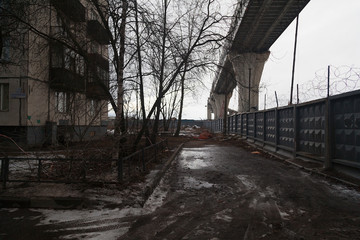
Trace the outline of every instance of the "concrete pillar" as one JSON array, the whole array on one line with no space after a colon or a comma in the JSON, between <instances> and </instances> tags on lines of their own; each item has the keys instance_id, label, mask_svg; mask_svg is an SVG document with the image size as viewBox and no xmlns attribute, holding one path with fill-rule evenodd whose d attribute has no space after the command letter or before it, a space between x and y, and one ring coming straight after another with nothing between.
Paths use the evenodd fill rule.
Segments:
<instances>
[{"instance_id":1,"label":"concrete pillar","mask_svg":"<svg viewBox=\"0 0 360 240\"><path fill-rule=\"evenodd\" d=\"M212 93L212 99L214 100L212 106L213 111L215 116L215 119L220 119L224 118L225 112L226 111L227 111L227 107L229 103L230 99L232 95L232 92L231 92L227 94L220 94ZM225 109L226 106L226 110Z\"/></svg>"},{"instance_id":2,"label":"concrete pillar","mask_svg":"<svg viewBox=\"0 0 360 240\"><path fill-rule=\"evenodd\" d=\"M211 113L215 112L213 110L211 98L208 98L207 109L207 120L211 120Z\"/></svg>"},{"instance_id":3,"label":"concrete pillar","mask_svg":"<svg viewBox=\"0 0 360 240\"><path fill-rule=\"evenodd\" d=\"M238 112L248 112L258 110L258 102L259 86L262 73L265 63L269 56L270 52L268 51L264 53L246 53L242 54L230 53L230 60L232 64L236 79L239 93ZM250 92L250 99L249 96L249 90Z\"/></svg>"}]
</instances>

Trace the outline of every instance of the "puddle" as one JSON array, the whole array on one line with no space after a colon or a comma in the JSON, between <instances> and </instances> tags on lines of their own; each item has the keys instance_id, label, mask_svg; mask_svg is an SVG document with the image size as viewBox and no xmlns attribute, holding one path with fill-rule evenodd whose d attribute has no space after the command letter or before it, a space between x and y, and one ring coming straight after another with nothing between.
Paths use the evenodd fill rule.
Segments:
<instances>
[{"instance_id":1,"label":"puddle","mask_svg":"<svg viewBox=\"0 0 360 240\"><path fill-rule=\"evenodd\" d=\"M212 158L212 154L208 153L210 152L205 149L190 148L185 148L180 154L180 163L182 167L192 169L200 169L205 168L211 166L210 162Z\"/></svg>"},{"instance_id":2,"label":"puddle","mask_svg":"<svg viewBox=\"0 0 360 240\"><path fill-rule=\"evenodd\" d=\"M205 168L209 166L209 164L202 159L198 158L196 158L191 160L183 159L181 161L181 166L184 168L196 169L200 169Z\"/></svg>"}]
</instances>

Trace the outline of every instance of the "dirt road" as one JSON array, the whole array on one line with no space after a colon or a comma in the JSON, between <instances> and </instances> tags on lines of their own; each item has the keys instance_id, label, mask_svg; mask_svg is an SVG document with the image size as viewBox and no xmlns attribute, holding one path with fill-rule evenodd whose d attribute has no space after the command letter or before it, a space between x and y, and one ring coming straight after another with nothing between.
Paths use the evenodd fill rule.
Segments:
<instances>
[{"instance_id":1,"label":"dirt road","mask_svg":"<svg viewBox=\"0 0 360 240\"><path fill-rule=\"evenodd\" d=\"M205 141L195 141L187 143L143 208L84 210L61 211L49 210L10 210L4 209L0 211L1 216L0 239L37 239L132 239L175 239L218 240L249 239L360 239L360 194L346 187L306 173L277 161L267 159L256 152L252 153L238 147L211 145ZM22 238L19 232L13 230L9 236L3 224L11 224L12 229L24 229L26 238ZM31 238L31 231L36 231L38 238ZM25 216L21 211L28 211L29 218Z\"/></svg>"},{"instance_id":2,"label":"dirt road","mask_svg":"<svg viewBox=\"0 0 360 240\"><path fill-rule=\"evenodd\" d=\"M207 145L199 146L198 142L186 145L179 157L165 178L161 186L162 192L161 196L168 192L162 206L152 214L140 217L131 227L128 233L120 239L217 239L360 239L360 194L345 187L329 182L273 160L268 160L257 154L253 154L236 147Z\"/></svg>"}]
</instances>

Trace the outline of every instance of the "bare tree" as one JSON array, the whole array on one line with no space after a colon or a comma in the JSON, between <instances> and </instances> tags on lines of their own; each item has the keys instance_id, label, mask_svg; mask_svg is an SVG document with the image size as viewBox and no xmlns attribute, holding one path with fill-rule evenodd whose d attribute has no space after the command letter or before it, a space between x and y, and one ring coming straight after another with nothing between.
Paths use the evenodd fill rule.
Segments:
<instances>
[{"instance_id":1,"label":"bare tree","mask_svg":"<svg viewBox=\"0 0 360 240\"><path fill-rule=\"evenodd\" d=\"M158 93L154 102L148 112L146 119L144 119L142 128L139 133L134 143L134 147L136 147L140 140L146 128L150 118L156 112L160 105L162 100L166 94L171 88L183 70L186 63L189 62L190 56L195 53L199 48L206 51L210 49L216 49L220 47L221 43L226 37L218 30L224 23L227 18L223 16L215 9L216 1L212 0L202 0L189 3L183 5L190 5L194 8L187 10L180 14L166 27L169 19L165 20L166 11L162 11L161 21L163 27L161 33L160 31L162 41L159 49L161 50L160 58L160 65L158 70L161 84L158 87ZM166 56L166 50L172 48L176 48L177 56L171 56L171 59L177 59L171 64L168 62L163 62ZM189 34L193 37L185 37L185 31L181 33L180 28L187 29L188 23L184 20L190 18L187 16L192 16L191 20L194 25ZM184 48L179 45L185 38L189 40L188 48ZM156 126L153 130L153 136L156 136ZM168 7L169 2L165 1L163 5ZM155 117L155 125L156 121L157 117ZM154 26L147 26L150 28Z\"/></svg>"}]
</instances>

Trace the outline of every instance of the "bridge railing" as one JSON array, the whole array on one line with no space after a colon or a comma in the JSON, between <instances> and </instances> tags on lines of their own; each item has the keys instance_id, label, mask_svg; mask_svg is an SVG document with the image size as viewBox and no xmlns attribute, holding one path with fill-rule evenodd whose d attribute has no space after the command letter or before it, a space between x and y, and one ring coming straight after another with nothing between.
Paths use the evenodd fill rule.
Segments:
<instances>
[{"instance_id":1,"label":"bridge railing","mask_svg":"<svg viewBox=\"0 0 360 240\"><path fill-rule=\"evenodd\" d=\"M239 135L243 138L263 147L270 151L276 152L291 157L296 157L300 156L322 162L324 164L335 164L360 169L360 90L300 104L278 108L254 112L248 112L230 116L226 119L227 123L226 133ZM206 126L214 132L223 132L223 119L207 121Z\"/></svg>"}]
</instances>

